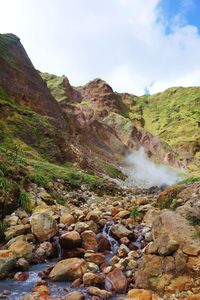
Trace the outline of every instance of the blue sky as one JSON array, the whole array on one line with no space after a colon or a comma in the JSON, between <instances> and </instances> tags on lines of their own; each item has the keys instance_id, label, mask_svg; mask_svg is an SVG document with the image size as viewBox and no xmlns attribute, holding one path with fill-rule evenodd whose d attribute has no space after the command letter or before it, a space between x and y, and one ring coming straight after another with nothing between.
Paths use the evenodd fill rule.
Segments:
<instances>
[{"instance_id":1,"label":"blue sky","mask_svg":"<svg viewBox=\"0 0 200 300\"><path fill-rule=\"evenodd\" d=\"M198 0L162 0L158 6L161 8L163 14L169 23L173 23L176 18L179 17L179 22L182 22L183 25L189 24L195 26L199 29L200 29L200 1Z\"/></svg>"},{"instance_id":2,"label":"blue sky","mask_svg":"<svg viewBox=\"0 0 200 300\"><path fill-rule=\"evenodd\" d=\"M65 74L73 85L82 85L95 78L99 77L105 80L118 92L128 92L141 95L147 92L156 93L173 86L189 86L200 85L200 0L86 0L0 0L1 17L0 22L0 33L11 32L19 36L35 67L40 70L59 75Z\"/></svg>"}]
</instances>

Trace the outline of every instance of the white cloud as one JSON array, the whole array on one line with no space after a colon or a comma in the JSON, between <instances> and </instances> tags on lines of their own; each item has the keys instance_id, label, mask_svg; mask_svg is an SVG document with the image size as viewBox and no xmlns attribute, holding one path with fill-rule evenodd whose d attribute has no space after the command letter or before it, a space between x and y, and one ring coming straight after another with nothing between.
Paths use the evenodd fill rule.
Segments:
<instances>
[{"instance_id":1,"label":"white cloud","mask_svg":"<svg viewBox=\"0 0 200 300\"><path fill-rule=\"evenodd\" d=\"M84 84L93 78L100 77L104 79L117 91L125 91L143 95L145 87L149 88L150 92L157 92L172 86L179 85L200 85L200 38L197 28L181 20L186 8L192 6L192 1L188 0L187 4L181 12L179 18L175 17L170 24L159 7L160 0L83 0L5 0L0 0L1 13L0 26L1 32L13 32L19 36L34 64L38 69L62 75L66 74L74 85ZM171 26L170 34L166 35L166 26Z\"/></svg>"}]
</instances>

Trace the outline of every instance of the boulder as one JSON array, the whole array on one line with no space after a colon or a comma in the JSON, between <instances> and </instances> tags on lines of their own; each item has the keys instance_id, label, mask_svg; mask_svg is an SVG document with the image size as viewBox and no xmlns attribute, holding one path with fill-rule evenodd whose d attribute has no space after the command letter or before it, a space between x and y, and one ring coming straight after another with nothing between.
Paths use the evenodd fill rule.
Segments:
<instances>
[{"instance_id":1,"label":"boulder","mask_svg":"<svg viewBox=\"0 0 200 300\"><path fill-rule=\"evenodd\" d=\"M91 262L97 264L95 265L100 265L105 262L105 255L104 255L101 253L90 253L88 252L87 254L86 252L84 257L87 262Z\"/></svg>"},{"instance_id":2,"label":"boulder","mask_svg":"<svg viewBox=\"0 0 200 300\"><path fill-rule=\"evenodd\" d=\"M0 279L4 279L15 266L16 262L16 258L12 251L8 250L0 250Z\"/></svg>"},{"instance_id":3,"label":"boulder","mask_svg":"<svg viewBox=\"0 0 200 300\"><path fill-rule=\"evenodd\" d=\"M28 279L29 275L27 272L19 272L15 273L14 279L18 281L26 281Z\"/></svg>"},{"instance_id":4,"label":"boulder","mask_svg":"<svg viewBox=\"0 0 200 300\"><path fill-rule=\"evenodd\" d=\"M75 219L74 219L73 215L70 214L66 212L65 212L61 215L60 220L60 222L66 225L70 225L74 223L75 223Z\"/></svg>"},{"instance_id":5,"label":"boulder","mask_svg":"<svg viewBox=\"0 0 200 300\"><path fill-rule=\"evenodd\" d=\"M78 291L74 291L69 293L64 297L64 300L84 300L85 298L84 294L82 292Z\"/></svg>"},{"instance_id":6,"label":"boulder","mask_svg":"<svg viewBox=\"0 0 200 300\"><path fill-rule=\"evenodd\" d=\"M112 293L102 289L100 289L96 287L88 287L86 291L87 291L88 294L92 296L96 296L101 298L104 299L108 299L112 297Z\"/></svg>"},{"instance_id":7,"label":"boulder","mask_svg":"<svg viewBox=\"0 0 200 300\"><path fill-rule=\"evenodd\" d=\"M80 234L76 231L71 231L66 233L65 233L61 235L60 240L62 248L67 249L72 249L76 247L79 247L81 244L81 239Z\"/></svg>"},{"instance_id":8,"label":"boulder","mask_svg":"<svg viewBox=\"0 0 200 300\"><path fill-rule=\"evenodd\" d=\"M175 241L180 245L184 245L187 243L193 242L196 235L198 237L196 229L193 226L189 224L188 220L183 217L177 213L169 210L166 210L157 217L154 221L152 225L152 229L153 239L155 240L160 237L164 235L170 240L174 240Z\"/></svg>"},{"instance_id":9,"label":"boulder","mask_svg":"<svg viewBox=\"0 0 200 300\"><path fill-rule=\"evenodd\" d=\"M151 291L142 289L133 289L128 292L127 297L128 299L141 300L159 300L160 298Z\"/></svg>"},{"instance_id":10,"label":"boulder","mask_svg":"<svg viewBox=\"0 0 200 300\"><path fill-rule=\"evenodd\" d=\"M31 228L32 232L37 238L40 242L47 241L57 233L57 227L56 222L51 215L46 212L41 212L43 213L34 213L31 218L31 223L32 227Z\"/></svg>"},{"instance_id":11,"label":"boulder","mask_svg":"<svg viewBox=\"0 0 200 300\"><path fill-rule=\"evenodd\" d=\"M92 231L88 230L83 232L82 233L81 235L82 239L82 245L84 249L89 250L97 251L97 243L96 234Z\"/></svg>"},{"instance_id":12,"label":"boulder","mask_svg":"<svg viewBox=\"0 0 200 300\"><path fill-rule=\"evenodd\" d=\"M17 239L10 245L9 250L13 252L17 258L21 258L22 257L27 259L31 258L32 254L33 246L32 244L26 241L26 237L25 236L21 236Z\"/></svg>"},{"instance_id":13,"label":"boulder","mask_svg":"<svg viewBox=\"0 0 200 300\"><path fill-rule=\"evenodd\" d=\"M120 239L124 237L129 237L133 236L133 233L124 226L125 225L119 224L113 224L111 227L111 232L114 237L118 239Z\"/></svg>"},{"instance_id":14,"label":"boulder","mask_svg":"<svg viewBox=\"0 0 200 300\"><path fill-rule=\"evenodd\" d=\"M49 275L49 278L53 281L62 281L73 280L77 278L81 278L86 271L87 269L87 265L84 259L76 258L71 258L63 260L62 260L57 263L52 270Z\"/></svg>"},{"instance_id":15,"label":"boulder","mask_svg":"<svg viewBox=\"0 0 200 300\"><path fill-rule=\"evenodd\" d=\"M21 225L12 226L8 228L5 232L5 240L7 241L14 237L24 234L26 229L24 225L20 224Z\"/></svg>"},{"instance_id":16,"label":"boulder","mask_svg":"<svg viewBox=\"0 0 200 300\"><path fill-rule=\"evenodd\" d=\"M84 274L83 277L83 284L86 285L90 286L95 285L102 285L103 283L103 278L100 276L90 272L88 272Z\"/></svg>"},{"instance_id":17,"label":"boulder","mask_svg":"<svg viewBox=\"0 0 200 300\"><path fill-rule=\"evenodd\" d=\"M105 288L110 291L112 291L118 293L125 293L127 290L128 283L126 278L125 276L119 268L115 268L112 272L108 273L105 279Z\"/></svg>"}]
</instances>

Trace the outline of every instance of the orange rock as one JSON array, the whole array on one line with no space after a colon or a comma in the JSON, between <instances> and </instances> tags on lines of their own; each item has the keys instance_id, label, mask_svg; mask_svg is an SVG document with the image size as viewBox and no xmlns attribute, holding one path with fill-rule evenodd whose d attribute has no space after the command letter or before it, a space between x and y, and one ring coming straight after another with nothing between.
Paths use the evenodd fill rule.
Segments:
<instances>
[{"instance_id":1,"label":"orange rock","mask_svg":"<svg viewBox=\"0 0 200 300\"><path fill-rule=\"evenodd\" d=\"M158 300L161 298L157 296L150 291L149 290L139 289L133 289L129 291L127 297L128 299L141 300Z\"/></svg>"},{"instance_id":2,"label":"orange rock","mask_svg":"<svg viewBox=\"0 0 200 300\"><path fill-rule=\"evenodd\" d=\"M122 272L119 268L115 268L112 272L108 273L105 279L105 286L107 290L116 292L117 293L124 293L126 292L128 283L126 278Z\"/></svg>"},{"instance_id":3,"label":"orange rock","mask_svg":"<svg viewBox=\"0 0 200 300\"><path fill-rule=\"evenodd\" d=\"M96 235L93 231L89 230L82 232L81 236L82 238L82 242L83 248L87 250L91 250L96 251L97 249L97 244Z\"/></svg>"}]
</instances>

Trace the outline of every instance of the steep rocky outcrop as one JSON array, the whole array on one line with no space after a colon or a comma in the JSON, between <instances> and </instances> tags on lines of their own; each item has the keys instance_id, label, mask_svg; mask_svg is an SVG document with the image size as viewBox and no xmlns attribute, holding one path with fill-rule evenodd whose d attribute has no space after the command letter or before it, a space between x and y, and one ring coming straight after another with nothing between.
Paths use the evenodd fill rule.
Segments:
<instances>
[{"instance_id":1,"label":"steep rocky outcrop","mask_svg":"<svg viewBox=\"0 0 200 300\"><path fill-rule=\"evenodd\" d=\"M66 123L63 117L62 112L58 104L52 96L49 91L49 90L30 60L18 37L12 34L1 34L0 37L0 87L5 93L21 105L26 106L31 108L35 111L47 116L52 119L54 123L61 128L66 128Z\"/></svg>"},{"instance_id":2,"label":"steep rocky outcrop","mask_svg":"<svg viewBox=\"0 0 200 300\"><path fill-rule=\"evenodd\" d=\"M92 153L99 152L110 162L116 161L120 161L122 156L128 151L137 149L143 145L149 156L156 157L157 160L179 168L181 164L178 160L175 154L169 146L147 131L143 129L144 121L142 118L138 118L136 124L131 118L130 103L131 99L129 94L116 94L106 82L100 79L96 79L90 82L83 87L73 88L66 77L58 77L45 73L40 73L51 90L52 94L58 100L61 107L65 111L69 121L71 130L70 134L74 139L73 143L75 143L79 149L84 148L88 144ZM91 145L91 141L94 146Z\"/></svg>"}]
</instances>

